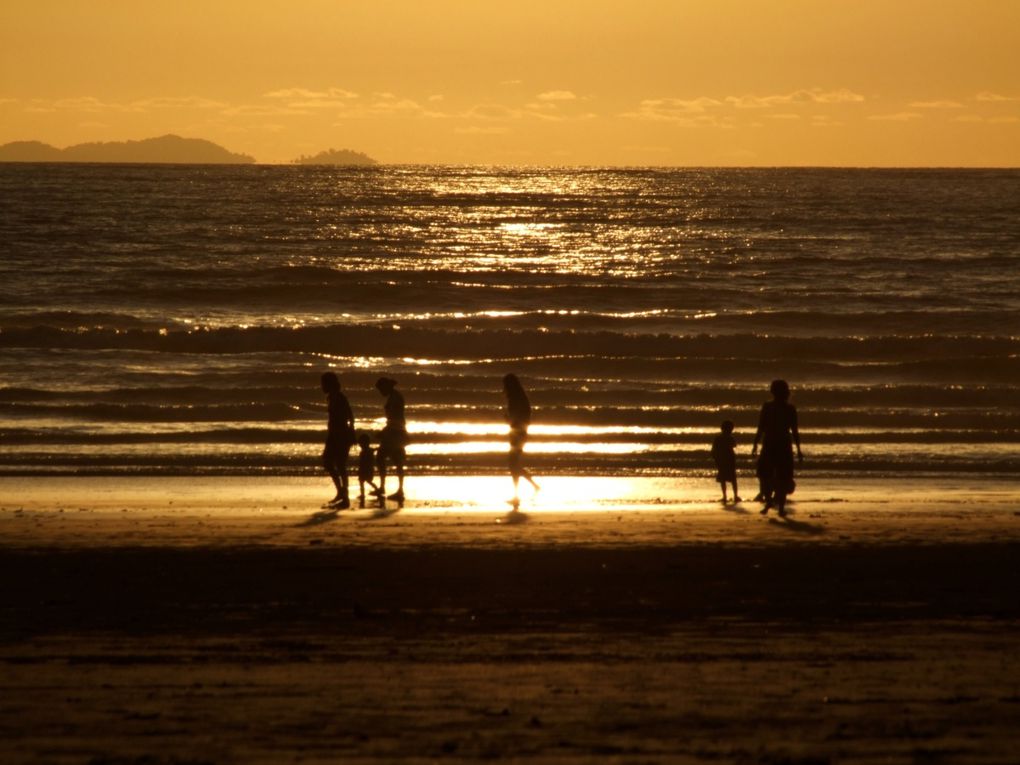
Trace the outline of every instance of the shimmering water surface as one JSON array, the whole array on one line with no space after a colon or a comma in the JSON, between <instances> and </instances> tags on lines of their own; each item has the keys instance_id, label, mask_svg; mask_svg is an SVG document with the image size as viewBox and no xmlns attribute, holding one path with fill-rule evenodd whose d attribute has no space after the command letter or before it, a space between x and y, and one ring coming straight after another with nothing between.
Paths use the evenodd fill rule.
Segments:
<instances>
[{"instance_id":1,"label":"shimmering water surface","mask_svg":"<svg viewBox=\"0 0 1020 765\"><path fill-rule=\"evenodd\" d=\"M510 370L522 377L536 411L527 460L539 473L710 475L708 448L722 418L734 419L745 456L770 379L788 378L801 414L807 474L1020 474L1020 172L937 170L524 170L422 167L371 168L0 165L0 473L315 473L326 417L317 377L328 367L339 372L362 430L379 431L382 399L371 386L380 373L397 378L408 401L412 472L481 473L503 469L505 448L499 378Z\"/></svg>"}]
</instances>

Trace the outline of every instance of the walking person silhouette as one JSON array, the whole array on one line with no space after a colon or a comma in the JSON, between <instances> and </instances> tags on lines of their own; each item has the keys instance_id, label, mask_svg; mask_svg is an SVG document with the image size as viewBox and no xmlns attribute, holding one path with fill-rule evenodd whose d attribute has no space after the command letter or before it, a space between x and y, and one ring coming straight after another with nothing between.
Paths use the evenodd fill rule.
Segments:
<instances>
[{"instance_id":1,"label":"walking person silhouette","mask_svg":"<svg viewBox=\"0 0 1020 765\"><path fill-rule=\"evenodd\" d=\"M803 460L800 441L796 408L789 402L790 390L786 380L778 379L771 382L770 391L774 400L763 403L751 454L757 455L759 442L763 442L758 464L758 471L762 481L765 505L760 514L766 515L771 507L776 507L780 517L784 517L787 496L795 490L794 473L793 444L796 448L798 462Z\"/></svg>"},{"instance_id":2,"label":"walking person silhouette","mask_svg":"<svg viewBox=\"0 0 1020 765\"><path fill-rule=\"evenodd\" d=\"M509 373L503 377L503 387L506 400L504 414L509 426L509 442L508 465L514 488L514 494L510 503L516 511L520 504L518 487L520 478L524 477L537 491L539 487L529 471L522 467L523 448L527 440L531 416L530 402L516 374Z\"/></svg>"},{"instance_id":3,"label":"walking person silhouette","mask_svg":"<svg viewBox=\"0 0 1020 765\"><path fill-rule=\"evenodd\" d=\"M377 380L375 387L386 399L384 406L386 424L380 435L380 445L377 451L377 462L380 485L377 493L381 500L385 497L385 487L387 471L387 459L394 464L398 480L398 490L388 497L402 505L404 501L404 467L406 456L406 446L409 441L406 426L404 397L396 388L397 382L390 378L382 377Z\"/></svg>"},{"instance_id":4,"label":"walking person silhouette","mask_svg":"<svg viewBox=\"0 0 1020 765\"><path fill-rule=\"evenodd\" d=\"M348 400L342 391L339 377L332 371L321 374L321 389L327 397L328 411L327 436L322 456L324 467L331 478L337 491L336 496L327 504L338 509L346 509L350 507L348 486L347 463L350 450L355 441L354 416Z\"/></svg>"}]
</instances>

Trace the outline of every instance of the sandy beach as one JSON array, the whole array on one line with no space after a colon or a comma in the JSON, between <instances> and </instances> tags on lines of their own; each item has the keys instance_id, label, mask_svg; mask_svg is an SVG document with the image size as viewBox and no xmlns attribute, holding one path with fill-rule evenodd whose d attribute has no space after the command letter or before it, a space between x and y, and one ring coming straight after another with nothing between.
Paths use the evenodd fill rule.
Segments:
<instances>
[{"instance_id":1,"label":"sandy beach","mask_svg":"<svg viewBox=\"0 0 1020 765\"><path fill-rule=\"evenodd\" d=\"M324 514L320 479L8 478L0 480L0 567L2 573L0 761L12 763L216 763L460 761L843 763L1013 762L1020 743L1020 569L1016 567L1020 511L1007 484L907 486L825 484L799 494L790 519L761 518L754 504L722 508L708 483L668 479L552 478L518 520L504 510L505 478L424 477L410 482L406 507Z\"/></svg>"}]
</instances>

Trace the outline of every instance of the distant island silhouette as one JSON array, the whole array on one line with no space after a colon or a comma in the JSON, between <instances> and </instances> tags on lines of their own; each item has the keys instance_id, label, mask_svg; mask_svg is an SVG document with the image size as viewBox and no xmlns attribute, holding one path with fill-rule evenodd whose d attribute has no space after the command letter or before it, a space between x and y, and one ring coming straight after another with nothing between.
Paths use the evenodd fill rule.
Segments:
<instances>
[{"instance_id":1,"label":"distant island silhouette","mask_svg":"<svg viewBox=\"0 0 1020 765\"><path fill-rule=\"evenodd\" d=\"M330 165L363 166L378 165L377 161L363 153L345 149L338 150L334 149L329 149L312 156L301 156L297 159L293 160L293 164L308 165Z\"/></svg>"},{"instance_id":2,"label":"distant island silhouette","mask_svg":"<svg viewBox=\"0 0 1020 765\"><path fill-rule=\"evenodd\" d=\"M19 141L0 145L0 162L72 162L202 164L250 164L255 162L254 158L248 155L233 153L218 145L204 139L186 138L175 135L166 135L159 137L135 141L83 143L60 149L38 141Z\"/></svg>"}]
</instances>

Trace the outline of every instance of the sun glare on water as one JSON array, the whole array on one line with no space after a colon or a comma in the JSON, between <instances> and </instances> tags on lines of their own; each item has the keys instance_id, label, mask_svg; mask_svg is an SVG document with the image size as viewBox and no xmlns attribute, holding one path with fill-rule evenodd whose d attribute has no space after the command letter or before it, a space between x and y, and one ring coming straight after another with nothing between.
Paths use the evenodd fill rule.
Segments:
<instances>
[{"instance_id":1,"label":"sun glare on water","mask_svg":"<svg viewBox=\"0 0 1020 765\"><path fill-rule=\"evenodd\" d=\"M664 502L675 504L699 492L685 479L612 476L536 476L540 489L536 492L522 480L520 510L527 512L572 512L646 509ZM451 506L459 511L470 510L487 512L509 510L513 484L508 476L430 476L416 479L414 483L415 501L435 507Z\"/></svg>"}]
</instances>

